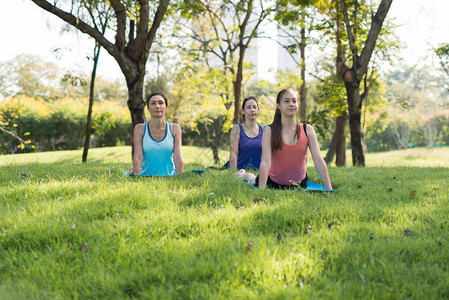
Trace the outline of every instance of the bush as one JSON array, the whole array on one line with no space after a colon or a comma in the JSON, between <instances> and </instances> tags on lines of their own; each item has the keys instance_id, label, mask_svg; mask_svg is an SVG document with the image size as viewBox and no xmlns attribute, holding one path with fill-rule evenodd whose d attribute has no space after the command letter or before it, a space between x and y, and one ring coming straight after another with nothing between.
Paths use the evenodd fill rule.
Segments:
<instances>
[{"instance_id":1,"label":"bush","mask_svg":"<svg viewBox=\"0 0 449 300\"><path fill-rule=\"evenodd\" d=\"M6 134L0 135L0 153L28 152L37 150L41 151L78 149L84 145L84 140L88 102L87 98L78 99L64 98L54 101L46 101L42 99L35 99L24 96L18 96L0 103L0 125L27 141L27 146L23 147L14 137ZM114 101L103 101L94 103L92 122L93 132L91 147L106 146L114 146L120 144L128 144L131 133L131 125L127 108Z\"/></svg>"}]
</instances>

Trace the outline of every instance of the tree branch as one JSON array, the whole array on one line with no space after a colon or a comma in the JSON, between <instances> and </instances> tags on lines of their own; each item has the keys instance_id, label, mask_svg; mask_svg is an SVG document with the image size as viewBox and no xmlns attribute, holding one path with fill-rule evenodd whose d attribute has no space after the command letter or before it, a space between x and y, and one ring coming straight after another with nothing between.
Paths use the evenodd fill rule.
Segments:
<instances>
[{"instance_id":1,"label":"tree branch","mask_svg":"<svg viewBox=\"0 0 449 300\"><path fill-rule=\"evenodd\" d=\"M382 0L375 15L373 16L372 21L371 27L369 31L368 36L363 49L359 58L358 64L359 68L356 74L356 78L360 81L364 73L366 73L368 64L371 58L372 53L375 47L377 38L379 34L387 14L392 3L392 0Z\"/></svg>"},{"instance_id":2,"label":"tree branch","mask_svg":"<svg viewBox=\"0 0 449 300\"><path fill-rule=\"evenodd\" d=\"M26 144L25 141L14 133L6 129L2 126L0 126L0 130L10 135L16 139L22 144Z\"/></svg>"},{"instance_id":3,"label":"tree branch","mask_svg":"<svg viewBox=\"0 0 449 300\"><path fill-rule=\"evenodd\" d=\"M70 13L68 13L52 5L48 2L44 0L32 0L35 4L47 11L58 17L64 21L70 24L82 32L87 34L94 38L94 39L114 57L118 56L118 52L116 46L107 40L100 32L81 20Z\"/></svg>"},{"instance_id":4,"label":"tree branch","mask_svg":"<svg viewBox=\"0 0 449 300\"><path fill-rule=\"evenodd\" d=\"M117 21L117 27L116 44L119 50L121 50L125 48L126 44L125 36L126 26L126 8L120 0L111 0L110 2L112 7L113 7L116 17Z\"/></svg>"},{"instance_id":5,"label":"tree branch","mask_svg":"<svg viewBox=\"0 0 449 300\"><path fill-rule=\"evenodd\" d=\"M168 4L169 4L169 0L161 0L156 12L152 25L150 29L146 38L146 43L145 47L148 52L150 49L156 34L156 32L160 25L167 10Z\"/></svg>"},{"instance_id":6,"label":"tree branch","mask_svg":"<svg viewBox=\"0 0 449 300\"><path fill-rule=\"evenodd\" d=\"M353 55L357 55L357 47L355 44L355 39L352 33L352 29L350 24L346 6L345 0L341 0L342 10L343 15L344 17L344 21L346 25L347 33L351 51L353 54Z\"/></svg>"}]
</instances>

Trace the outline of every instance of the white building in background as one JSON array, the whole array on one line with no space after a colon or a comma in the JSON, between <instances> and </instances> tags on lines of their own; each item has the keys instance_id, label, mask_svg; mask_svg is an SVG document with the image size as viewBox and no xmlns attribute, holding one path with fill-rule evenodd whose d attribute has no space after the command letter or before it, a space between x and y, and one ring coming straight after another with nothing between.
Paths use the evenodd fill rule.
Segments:
<instances>
[{"instance_id":1,"label":"white building in background","mask_svg":"<svg viewBox=\"0 0 449 300\"><path fill-rule=\"evenodd\" d=\"M297 68L296 62L291 57L289 53L278 43L279 39L285 39L278 36L278 31L275 24L265 24L262 29L264 31L264 35L268 38L257 38L252 45L252 46L247 52L245 61L249 62L255 66L256 78L273 82L275 79L276 74L278 70L293 69Z\"/></svg>"}]
</instances>

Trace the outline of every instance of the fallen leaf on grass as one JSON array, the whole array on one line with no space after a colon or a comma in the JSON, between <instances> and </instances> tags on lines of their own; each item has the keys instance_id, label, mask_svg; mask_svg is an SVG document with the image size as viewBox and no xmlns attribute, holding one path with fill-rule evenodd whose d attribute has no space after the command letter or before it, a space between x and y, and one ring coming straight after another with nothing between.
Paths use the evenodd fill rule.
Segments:
<instances>
[{"instance_id":1,"label":"fallen leaf on grass","mask_svg":"<svg viewBox=\"0 0 449 300\"><path fill-rule=\"evenodd\" d=\"M413 232L411 230L407 229L403 232L405 232L406 236L412 236L413 234Z\"/></svg>"},{"instance_id":2,"label":"fallen leaf on grass","mask_svg":"<svg viewBox=\"0 0 449 300\"><path fill-rule=\"evenodd\" d=\"M253 246L251 242L248 242L246 246L246 249L248 252L251 251Z\"/></svg>"},{"instance_id":3,"label":"fallen leaf on grass","mask_svg":"<svg viewBox=\"0 0 449 300\"><path fill-rule=\"evenodd\" d=\"M307 230L308 234L310 234L312 233L312 227L310 224L308 227L308 232Z\"/></svg>"},{"instance_id":4,"label":"fallen leaf on grass","mask_svg":"<svg viewBox=\"0 0 449 300\"><path fill-rule=\"evenodd\" d=\"M338 226L341 224L337 223L339 222L333 221L332 222L328 224L328 228L331 228L333 226Z\"/></svg>"},{"instance_id":5,"label":"fallen leaf on grass","mask_svg":"<svg viewBox=\"0 0 449 300\"><path fill-rule=\"evenodd\" d=\"M410 193L411 196L416 196L416 192L417 194L416 190L412 190Z\"/></svg>"},{"instance_id":6,"label":"fallen leaf on grass","mask_svg":"<svg viewBox=\"0 0 449 300\"><path fill-rule=\"evenodd\" d=\"M263 198L254 198L253 200L254 204L255 202L256 204L260 202L264 202L266 200Z\"/></svg>"},{"instance_id":7,"label":"fallen leaf on grass","mask_svg":"<svg viewBox=\"0 0 449 300\"><path fill-rule=\"evenodd\" d=\"M88 251L87 250L90 246L91 245L85 242L83 242L82 245L81 251L84 252Z\"/></svg>"},{"instance_id":8,"label":"fallen leaf on grass","mask_svg":"<svg viewBox=\"0 0 449 300\"><path fill-rule=\"evenodd\" d=\"M277 242L280 243L282 239L282 237L279 233L277 237Z\"/></svg>"}]
</instances>

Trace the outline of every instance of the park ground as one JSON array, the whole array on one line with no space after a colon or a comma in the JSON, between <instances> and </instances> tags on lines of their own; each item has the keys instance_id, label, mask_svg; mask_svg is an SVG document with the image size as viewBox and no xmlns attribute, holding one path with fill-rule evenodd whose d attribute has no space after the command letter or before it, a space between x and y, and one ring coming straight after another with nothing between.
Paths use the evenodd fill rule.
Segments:
<instances>
[{"instance_id":1,"label":"park ground","mask_svg":"<svg viewBox=\"0 0 449 300\"><path fill-rule=\"evenodd\" d=\"M130 147L90 149L87 165L81 163L81 151L66 151L0 156L0 299L129 299L230 299L293 299L434 299L449 298L448 262L449 258L449 187L449 148L412 149L366 155L367 167L328 168L335 192L296 192L256 190L234 176L232 171L207 170L201 175L189 173L170 178L132 178L121 175L131 167ZM210 150L184 146L185 170L200 169L212 164ZM319 183L319 177L309 159L309 179Z\"/></svg>"}]
</instances>

